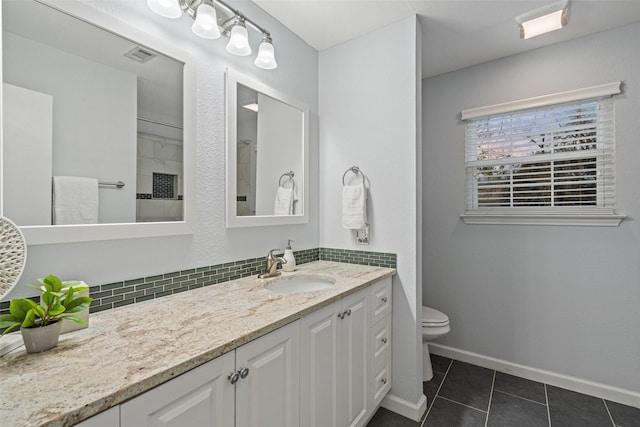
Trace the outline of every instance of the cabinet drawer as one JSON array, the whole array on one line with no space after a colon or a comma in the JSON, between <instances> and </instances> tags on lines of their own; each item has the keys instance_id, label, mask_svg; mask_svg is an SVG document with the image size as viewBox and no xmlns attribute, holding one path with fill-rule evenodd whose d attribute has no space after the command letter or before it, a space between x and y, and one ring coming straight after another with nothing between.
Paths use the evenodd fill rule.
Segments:
<instances>
[{"instance_id":1,"label":"cabinet drawer","mask_svg":"<svg viewBox=\"0 0 640 427\"><path fill-rule=\"evenodd\" d=\"M390 313L392 308L392 279L390 276L375 283L371 287L371 299L372 303L371 318L371 324L374 324L381 319Z\"/></svg>"},{"instance_id":2,"label":"cabinet drawer","mask_svg":"<svg viewBox=\"0 0 640 427\"><path fill-rule=\"evenodd\" d=\"M371 395L373 399L373 403L374 407L378 405L391 388L391 358L389 357L382 366L377 369L373 371L372 386Z\"/></svg>"},{"instance_id":3,"label":"cabinet drawer","mask_svg":"<svg viewBox=\"0 0 640 427\"><path fill-rule=\"evenodd\" d=\"M370 340L371 344L371 363L374 371L384 364L391 357L391 316L389 315L377 323L371 328L371 336Z\"/></svg>"}]
</instances>

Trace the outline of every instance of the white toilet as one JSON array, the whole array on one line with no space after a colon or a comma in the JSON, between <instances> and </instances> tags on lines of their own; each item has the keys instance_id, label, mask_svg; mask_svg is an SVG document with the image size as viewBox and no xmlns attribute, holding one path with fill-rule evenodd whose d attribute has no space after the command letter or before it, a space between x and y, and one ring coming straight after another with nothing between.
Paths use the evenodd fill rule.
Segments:
<instances>
[{"instance_id":1,"label":"white toilet","mask_svg":"<svg viewBox=\"0 0 640 427\"><path fill-rule=\"evenodd\" d=\"M433 308L422 306L422 323L423 345L423 381L430 381L433 377L433 371L429 351L428 342L434 340L450 331L449 320L447 315Z\"/></svg>"}]
</instances>

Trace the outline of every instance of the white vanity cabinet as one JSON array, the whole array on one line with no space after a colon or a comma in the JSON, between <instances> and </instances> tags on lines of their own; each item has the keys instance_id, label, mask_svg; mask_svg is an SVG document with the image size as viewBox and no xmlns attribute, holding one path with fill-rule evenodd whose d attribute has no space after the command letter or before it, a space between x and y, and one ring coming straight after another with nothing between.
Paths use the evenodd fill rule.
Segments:
<instances>
[{"instance_id":1,"label":"white vanity cabinet","mask_svg":"<svg viewBox=\"0 0 640 427\"><path fill-rule=\"evenodd\" d=\"M79 424L83 427L294 427L362 427L370 419L391 386L391 278L385 278L244 345Z\"/></svg>"},{"instance_id":2,"label":"white vanity cabinet","mask_svg":"<svg viewBox=\"0 0 640 427\"><path fill-rule=\"evenodd\" d=\"M296 427L299 423L299 365L298 322L294 322L204 364L120 405L120 427L183 427L187 426L210 427L247 427L251 426L272 427Z\"/></svg>"},{"instance_id":3,"label":"white vanity cabinet","mask_svg":"<svg viewBox=\"0 0 640 427\"><path fill-rule=\"evenodd\" d=\"M367 375L369 308L369 289L364 289L313 313L301 318L301 379L301 427L341 427L362 425L367 412Z\"/></svg>"},{"instance_id":4,"label":"white vanity cabinet","mask_svg":"<svg viewBox=\"0 0 640 427\"><path fill-rule=\"evenodd\" d=\"M372 304L371 317L370 342L370 380L369 384L370 388L368 394L370 400L368 405L374 408L378 406L391 387L391 360L392 332L391 328L392 324L392 278L388 277L373 284L370 288Z\"/></svg>"},{"instance_id":5,"label":"white vanity cabinet","mask_svg":"<svg viewBox=\"0 0 640 427\"><path fill-rule=\"evenodd\" d=\"M300 369L299 320L248 343L236 350L236 368L241 377L236 384L236 412L235 423L236 427L299 427L299 381Z\"/></svg>"},{"instance_id":6,"label":"white vanity cabinet","mask_svg":"<svg viewBox=\"0 0 640 427\"><path fill-rule=\"evenodd\" d=\"M381 399L374 399L374 376L371 371L372 363L371 328L372 312L371 304L373 287L361 290L309 315L301 319L301 427L330 427L354 427L364 425Z\"/></svg>"},{"instance_id":7,"label":"white vanity cabinet","mask_svg":"<svg viewBox=\"0 0 640 427\"><path fill-rule=\"evenodd\" d=\"M189 426L234 427L234 387L228 379L228 375L235 371L235 352L230 352L171 380L121 405L121 427L178 427Z\"/></svg>"}]
</instances>

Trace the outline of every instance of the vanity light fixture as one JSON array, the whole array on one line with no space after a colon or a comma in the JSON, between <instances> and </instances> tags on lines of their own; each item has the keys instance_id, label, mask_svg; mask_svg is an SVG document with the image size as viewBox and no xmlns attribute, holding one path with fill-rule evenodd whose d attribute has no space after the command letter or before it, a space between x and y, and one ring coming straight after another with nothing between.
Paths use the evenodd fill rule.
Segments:
<instances>
[{"instance_id":1,"label":"vanity light fixture","mask_svg":"<svg viewBox=\"0 0 640 427\"><path fill-rule=\"evenodd\" d=\"M211 3L203 2L196 8L195 17L192 27L193 32L200 37L207 39L215 39L219 38L221 34L217 24L217 14L212 2Z\"/></svg>"},{"instance_id":2,"label":"vanity light fixture","mask_svg":"<svg viewBox=\"0 0 640 427\"><path fill-rule=\"evenodd\" d=\"M217 39L222 35L230 39L225 49L230 53L239 56L246 56L252 53L247 30L247 26L262 34L262 38L254 64L258 67L267 70L277 68L272 40L270 32L252 21L239 11L231 7L222 0L147 0L148 7L154 12L161 16L174 19L180 17L183 12L194 20L192 30L197 36L207 39Z\"/></svg>"},{"instance_id":3,"label":"vanity light fixture","mask_svg":"<svg viewBox=\"0 0 640 427\"><path fill-rule=\"evenodd\" d=\"M180 6L177 1L171 0L147 0L147 4L150 9L159 15L167 18L174 19L179 18L182 13Z\"/></svg>"},{"instance_id":4,"label":"vanity light fixture","mask_svg":"<svg viewBox=\"0 0 640 427\"><path fill-rule=\"evenodd\" d=\"M258 54L254 62L257 67L264 69L274 69L277 67L277 63L275 59L274 50L270 36L263 36L262 41L259 46Z\"/></svg>"},{"instance_id":5,"label":"vanity light fixture","mask_svg":"<svg viewBox=\"0 0 640 427\"><path fill-rule=\"evenodd\" d=\"M561 1L548 5L536 9L518 16L515 19L520 29L520 38L525 39L563 28L568 22L569 0L561 0Z\"/></svg>"},{"instance_id":6,"label":"vanity light fixture","mask_svg":"<svg viewBox=\"0 0 640 427\"><path fill-rule=\"evenodd\" d=\"M251 54L251 48L248 39L248 34L245 23L245 20L237 16L236 16L231 28L229 41L225 49L230 53L239 56L246 56Z\"/></svg>"}]
</instances>

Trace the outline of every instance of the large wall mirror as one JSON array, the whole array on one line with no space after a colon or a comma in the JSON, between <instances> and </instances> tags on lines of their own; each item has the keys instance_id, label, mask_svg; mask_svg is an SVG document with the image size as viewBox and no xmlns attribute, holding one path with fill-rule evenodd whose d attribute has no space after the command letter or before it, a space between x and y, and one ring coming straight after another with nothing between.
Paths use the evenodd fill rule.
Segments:
<instances>
[{"instance_id":1,"label":"large wall mirror","mask_svg":"<svg viewBox=\"0 0 640 427\"><path fill-rule=\"evenodd\" d=\"M29 244L36 244L187 233L193 194L193 72L184 53L80 2L67 0L3 0L2 8L2 214L20 226Z\"/></svg>"},{"instance_id":2,"label":"large wall mirror","mask_svg":"<svg viewBox=\"0 0 640 427\"><path fill-rule=\"evenodd\" d=\"M227 227L240 227L307 223L308 216L308 106L265 84L228 69L226 90L227 102L226 110L227 116Z\"/></svg>"}]
</instances>

